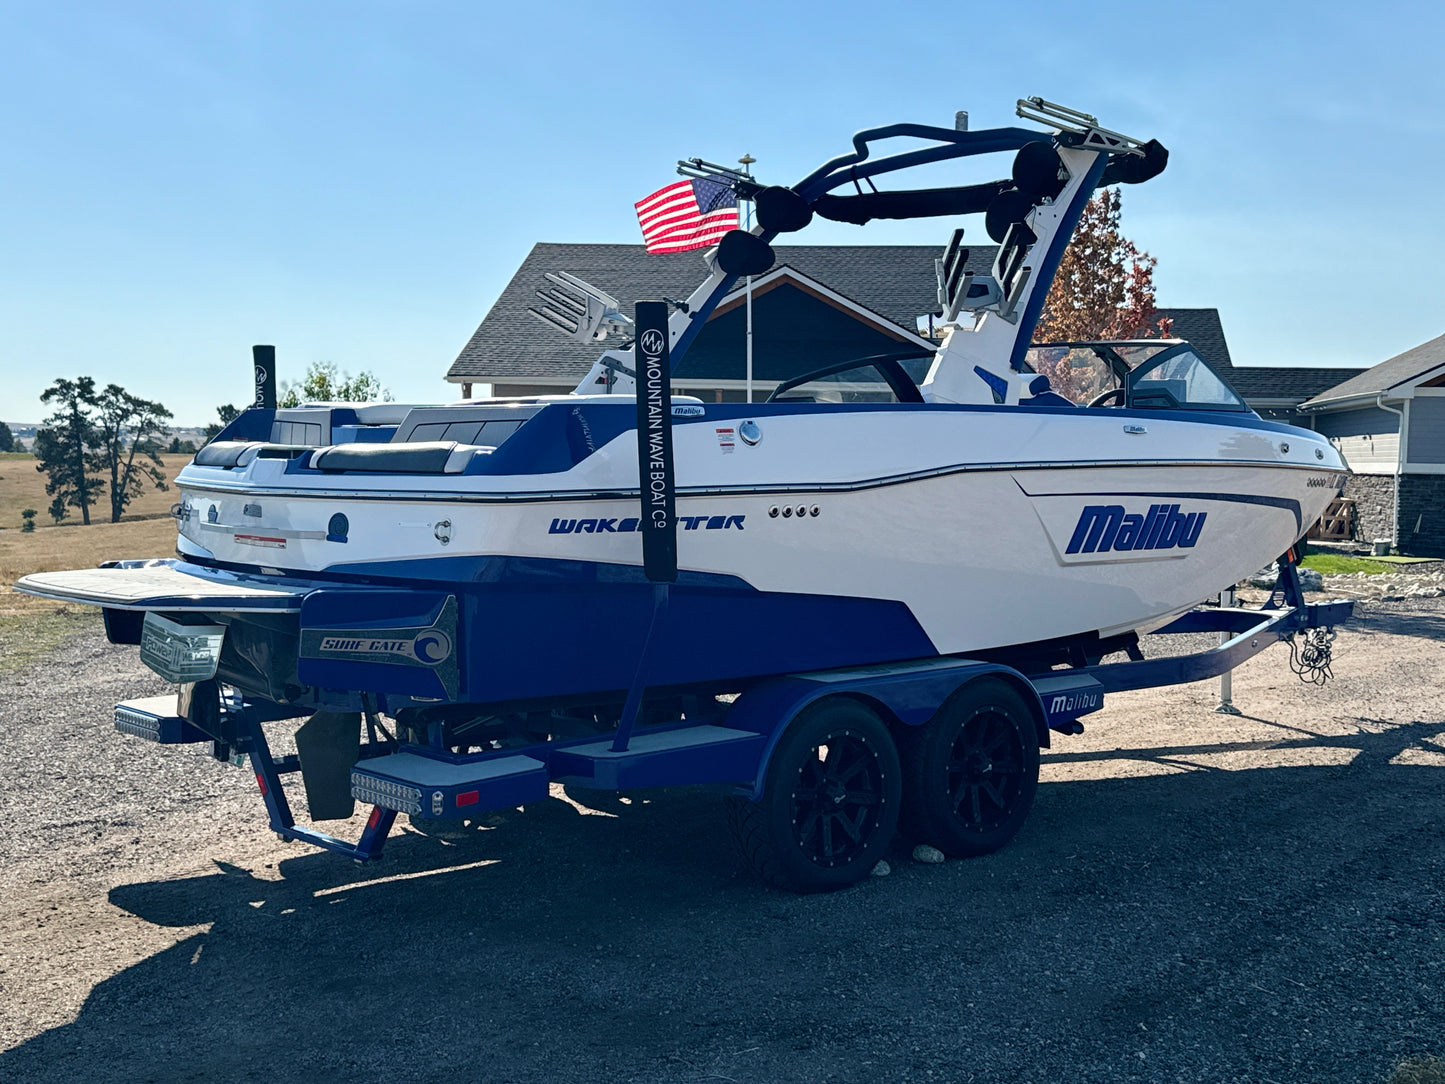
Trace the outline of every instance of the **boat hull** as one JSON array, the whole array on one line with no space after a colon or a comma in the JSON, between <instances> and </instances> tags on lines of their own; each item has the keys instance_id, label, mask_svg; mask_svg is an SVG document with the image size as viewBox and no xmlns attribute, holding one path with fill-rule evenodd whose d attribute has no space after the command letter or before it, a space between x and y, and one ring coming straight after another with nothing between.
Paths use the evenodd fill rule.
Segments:
<instances>
[{"instance_id":1,"label":"boat hull","mask_svg":"<svg viewBox=\"0 0 1445 1084\"><path fill-rule=\"evenodd\" d=\"M672 592L666 635L649 663L651 685L721 684L769 674L993 650L1075 637L1150 630L1271 561L1302 536L1344 484L1343 463L1318 435L1254 419L1184 418L1106 410L1035 412L1014 408L813 410L746 408L762 438L748 446L734 439L739 416L709 407L707 417L676 425L679 583ZM570 408L600 440L570 469L539 474L403 476L306 470L294 461L257 458L242 471L190 466L181 474L180 553L199 564L315 587L299 607L298 677L301 684L483 703L627 689L652 615L654 592L642 573L634 439L616 405ZM454 609L442 636L455 660L440 670L421 658L381 657L347 645L353 640L405 640L437 627L449 599ZM241 609L216 599L215 613Z\"/></svg>"}]
</instances>

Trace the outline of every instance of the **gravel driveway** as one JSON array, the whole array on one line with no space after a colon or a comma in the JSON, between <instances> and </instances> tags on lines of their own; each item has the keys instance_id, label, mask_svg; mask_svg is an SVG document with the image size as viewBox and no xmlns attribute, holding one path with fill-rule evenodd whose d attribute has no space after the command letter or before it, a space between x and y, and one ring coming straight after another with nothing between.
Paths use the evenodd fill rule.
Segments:
<instances>
[{"instance_id":1,"label":"gravel driveway","mask_svg":"<svg viewBox=\"0 0 1445 1084\"><path fill-rule=\"evenodd\" d=\"M159 748L111 731L112 702L164 690L133 653L87 631L0 689L0 1081L588 1082L609 1081L1094 1081L1379 1082L1402 1058L1445 1052L1445 599L1366 603L1336 643L1336 680L1322 690L1299 685L1277 646L1235 674L1236 719L1211 713L1217 683L1115 696L1080 738L1055 738L1032 817L1010 847L989 858L927 866L895 853L890 874L834 896L794 897L759 886L727 848L717 795L687 790L651 792L594 812L557 797L460 842L399 833L381 864L365 867L274 839L248 774L216 764L193 748Z\"/></svg>"}]
</instances>

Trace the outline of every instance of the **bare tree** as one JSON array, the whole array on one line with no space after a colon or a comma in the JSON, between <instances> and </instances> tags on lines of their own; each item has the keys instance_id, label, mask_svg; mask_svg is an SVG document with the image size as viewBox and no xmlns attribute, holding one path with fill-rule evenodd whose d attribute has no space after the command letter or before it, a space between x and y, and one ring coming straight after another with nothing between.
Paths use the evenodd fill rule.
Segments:
<instances>
[{"instance_id":1,"label":"bare tree","mask_svg":"<svg viewBox=\"0 0 1445 1084\"><path fill-rule=\"evenodd\" d=\"M161 491L168 488L160 453L162 449L161 440L170 433L165 424L173 415L160 403L142 399L111 383L98 397L99 422L97 432L100 457L110 476L111 522L118 522L128 505L143 492L148 482Z\"/></svg>"}]
</instances>

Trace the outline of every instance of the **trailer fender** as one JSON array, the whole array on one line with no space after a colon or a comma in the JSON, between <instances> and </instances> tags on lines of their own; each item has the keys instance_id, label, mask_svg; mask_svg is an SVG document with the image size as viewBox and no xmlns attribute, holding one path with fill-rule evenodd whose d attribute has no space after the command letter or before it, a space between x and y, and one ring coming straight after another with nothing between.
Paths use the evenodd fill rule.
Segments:
<instances>
[{"instance_id":1,"label":"trailer fender","mask_svg":"<svg viewBox=\"0 0 1445 1084\"><path fill-rule=\"evenodd\" d=\"M772 755L789 724L805 708L827 697L844 696L865 703L893 726L918 726L927 722L953 693L970 682L986 675L999 676L1018 689L1033 713L1041 747L1049 746L1048 715L1033 684L1019 672L1001 664L959 659L932 660L793 675L765 681L745 692L733 705L726 718L728 726L767 735L753 781L741 791L754 801L762 799Z\"/></svg>"}]
</instances>

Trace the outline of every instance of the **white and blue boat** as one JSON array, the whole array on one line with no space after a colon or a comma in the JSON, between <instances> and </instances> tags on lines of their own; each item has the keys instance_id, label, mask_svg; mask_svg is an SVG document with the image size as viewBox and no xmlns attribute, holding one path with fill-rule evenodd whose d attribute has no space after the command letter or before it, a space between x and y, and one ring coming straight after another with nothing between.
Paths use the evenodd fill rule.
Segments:
<instances>
[{"instance_id":1,"label":"white and blue boat","mask_svg":"<svg viewBox=\"0 0 1445 1084\"><path fill-rule=\"evenodd\" d=\"M1091 116L1028 98L1019 114L1044 125L966 132L904 123L858 133L852 148L789 187L770 186L694 159L682 168L727 184L756 205L756 226L730 234L706 256L706 279L666 323L674 365L737 278L769 267L771 240L820 216L840 221L981 214L1000 247L991 275L965 273L960 230L938 263L942 338L935 351L865 358L785 382L765 404L718 404L671 396L677 567L665 636L649 650L648 686L687 694L735 691L769 675L947 656L997 657L1036 670L1073 657L1096 661L1261 567L1298 541L1341 488L1346 464L1323 436L1257 417L1184 341L1033 347L1030 340L1053 275L1085 203L1101 184L1145 182L1165 168L1164 148L1103 129ZM158 656L212 632L212 676L249 698L301 710L407 712L481 735L562 703L601 719L631 688L654 609L654 593L643 566L633 328L614 300L567 276L556 276L540 316L583 338L619 336L572 395L429 405L335 403L245 411L180 472L176 558L24 577L20 591L103 606L114 639L139 643L144 618ZM874 179L914 166L973 158L1001 159L1004 178L948 188L880 192ZM1072 402L1049 387L1060 362L1091 376L1089 402ZM879 157L877 147L898 138L907 148Z\"/></svg>"}]
</instances>

